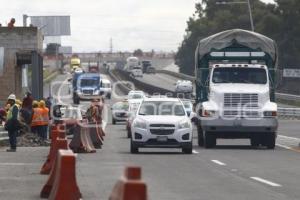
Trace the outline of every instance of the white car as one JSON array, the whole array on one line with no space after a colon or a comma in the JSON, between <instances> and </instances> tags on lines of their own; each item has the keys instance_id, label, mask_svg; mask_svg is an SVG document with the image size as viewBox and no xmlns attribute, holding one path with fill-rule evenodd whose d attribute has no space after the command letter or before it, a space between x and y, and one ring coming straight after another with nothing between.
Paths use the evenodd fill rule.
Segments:
<instances>
[{"instance_id":1,"label":"white car","mask_svg":"<svg viewBox=\"0 0 300 200\"><path fill-rule=\"evenodd\" d=\"M131 125L133 121L134 120L138 109L143 99L130 99L128 100L129 108L129 115L126 122L127 137L130 138L131 136Z\"/></svg>"},{"instance_id":2,"label":"white car","mask_svg":"<svg viewBox=\"0 0 300 200\"><path fill-rule=\"evenodd\" d=\"M145 93L143 91L137 90L133 90L129 92L127 98L129 99L127 100L134 99L141 99L145 98Z\"/></svg>"},{"instance_id":3,"label":"white car","mask_svg":"<svg viewBox=\"0 0 300 200\"><path fill-rule=\"evenodd\" d=\"M132 133L131 140L131 153L138 153L139 149L143 147L149 148L182 148L183 153L190 154L192 153L192 125L190 120L182 103L179 99L175 98L145 98L142 102L136 114L136 116L132 123L131 128Z\"/></svg>"},{"instance_id":4,"label":"white car","mask_svg":"<svg viewBox=\"0 0 300 200\"><path fill-rule=\"evenodd\" d=\"M131 71L131 75L134 77L141 77L142 79L143 75L142 67L140 65L138 66L133 67Z\"/></svg>"},{"instance_id":5,"label":"white car","mask_svg":"<svg viewBox=\"0 0 300 200\"><path fill-rule=\"evenodd\" d=\"M107 79L102 79L101 81L102 83L100 89L100 94L103 95L105 95L109 100L111 97L112 87L111 82Z\"/></svg>"},{"instance_id":6,"label":"white car","mask_svg":"<svg viewBox=\"0 0 300 200\"><path fill-rule=\"evenodd\" d=\"M191 93L193 92L193 85L191 81L187 80L178 80L175 85L175 92Z\"/></svg>"}]
</instances>

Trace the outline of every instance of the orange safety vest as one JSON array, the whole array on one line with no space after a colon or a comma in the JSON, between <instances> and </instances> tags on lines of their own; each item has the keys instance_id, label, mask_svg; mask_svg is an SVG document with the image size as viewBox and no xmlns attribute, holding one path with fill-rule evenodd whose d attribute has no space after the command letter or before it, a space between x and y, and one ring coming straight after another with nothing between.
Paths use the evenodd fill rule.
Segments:
<instances>
[{"instance_id":1,"label":"orange safety vest","mask_svg":"<svg viewBox=\"0 0 300 200\"><path fill-rule=\"evenodd\" d=\"M41 108L33 108L33 113L31 125L32 127L35 126L41 126L43 125L43 121L42 110Z\"/></svg>"},{"instance_id":2,"label":"orange safety vest","mask_svg":"<svg viewBox=\"0 0 300 200\"><path fill-rule=\"evenodd\" d=\"M42 115L42 125L48 125L49 123L49 109L46 107L42 108L41 107Z\"/></svg>"}]
</instances>

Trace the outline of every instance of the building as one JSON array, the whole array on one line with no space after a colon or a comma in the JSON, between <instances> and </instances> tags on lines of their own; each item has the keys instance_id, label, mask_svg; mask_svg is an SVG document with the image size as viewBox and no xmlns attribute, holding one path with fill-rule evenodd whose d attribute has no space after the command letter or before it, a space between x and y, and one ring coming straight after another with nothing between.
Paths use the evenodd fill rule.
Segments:
<instances>
[{"instance_id":1,"label":"building","mask_svg":"<svg viewBox=\"0 0 300 200\"><path fill-rule=\"evenodd\" d=\"M0 103L3 105L7 98L9 94L14 93L16 94L18 98L22 98L24 95L24 89L22 86L22 80L24 83L24 78L28 79L29 85L31 88L34 98L38 99L42 98L43 90L43 61L41 53L43 46L43 37L37 27L15 27L11 28L5 27L0 27ZM23 81L22 78L22 72L26 71L26 67L29 72L25 77L23 73Z\"/></svg>"}]
</instances>

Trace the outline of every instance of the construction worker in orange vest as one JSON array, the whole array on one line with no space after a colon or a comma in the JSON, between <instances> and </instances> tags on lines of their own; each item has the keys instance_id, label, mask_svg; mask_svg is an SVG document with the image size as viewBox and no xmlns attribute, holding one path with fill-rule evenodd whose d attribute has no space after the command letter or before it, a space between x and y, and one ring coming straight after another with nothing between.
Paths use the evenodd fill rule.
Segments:
<instances>
[{"instance_id":1,"label":"construction worker in orange vest","mask_svg":"<svg viewBox=\"0 0 300 200\"><path fill-rule=\"evenodd\" d=\"M41 100L39 103L39 108L41 109L42 119L42 133L41 138L44 140L46 140L48 135L47 132L48 134L49 115L49 109L47 108L44 100Z\"/></svg>"},{"instance_id":2,"label":"construction worker in orange vest","mask_svg":"<svg viewBox=\"0 0 300 200\"><path fill-rule=\"evenodd\" d=\"M33 111L31 125L31 131L36 134L40 137L42 137L42 129L43 123L42 110L43 109L39 108L39 104L38 101L33 101L32 108L33 106Z\"/></svg>"}]
</instances>

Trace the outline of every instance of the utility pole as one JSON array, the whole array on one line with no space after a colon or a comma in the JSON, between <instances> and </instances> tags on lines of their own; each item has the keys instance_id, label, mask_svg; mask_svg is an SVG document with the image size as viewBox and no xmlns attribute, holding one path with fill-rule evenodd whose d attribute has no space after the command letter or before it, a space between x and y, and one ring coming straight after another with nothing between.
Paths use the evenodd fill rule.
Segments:
<instances>
[{"instance_id":1,"label":"utility pole","mask_svg":"<svg viewBox=\"0 0 300 200\"><path fill-rule=\"evenodd\" d=\"M113 40L114 39L110 38L110 52L112 55L113 51Z\"/></svg>"},{"instance_id":2,"label":"utility pole","mask_svg":"<svg viewBox=\"0 0 300 200\"><path fill-rule=\"evenodd\" d=\"M252 14L251 3L250 5L250 0L247 0L249 13L250 20L251 26L252 31L254 32L255 31L254 26Z\"/></svg>"}]
</instances>

